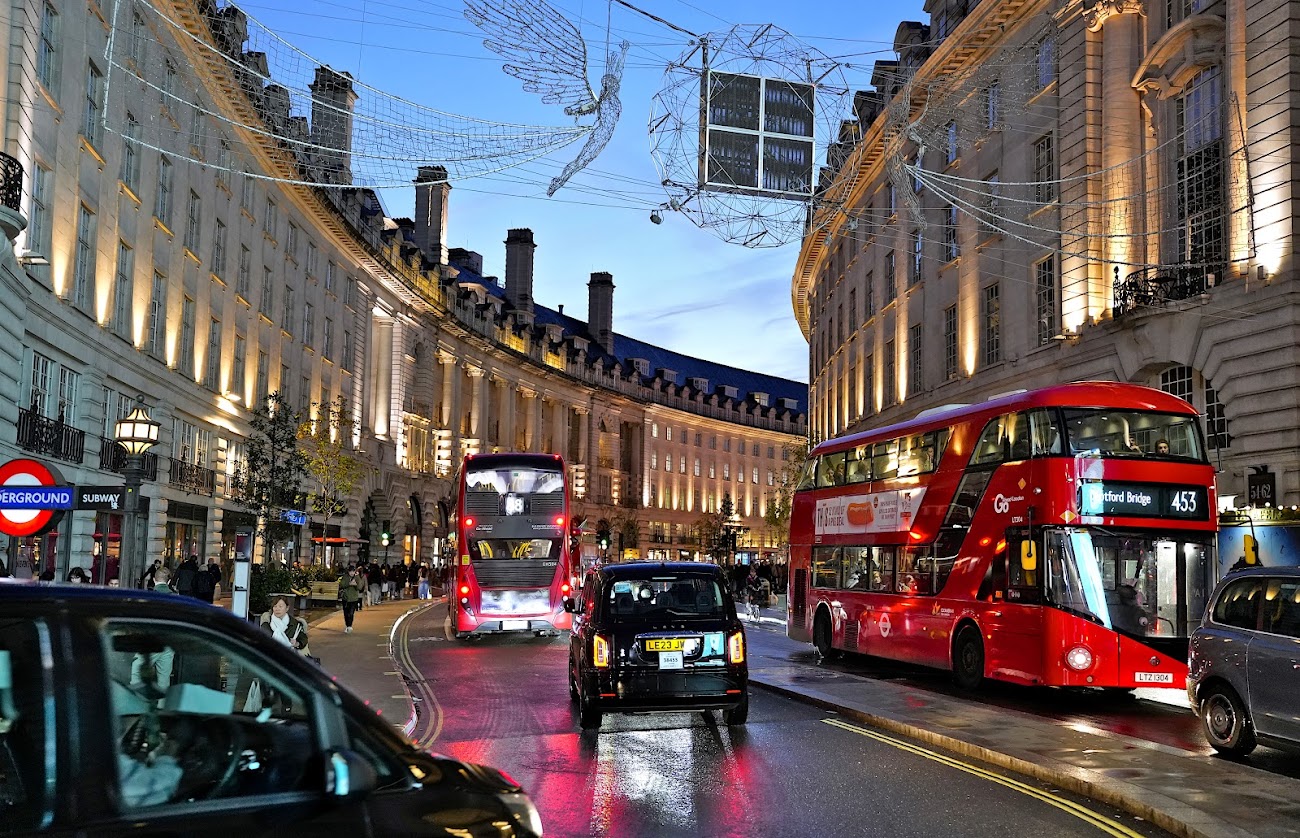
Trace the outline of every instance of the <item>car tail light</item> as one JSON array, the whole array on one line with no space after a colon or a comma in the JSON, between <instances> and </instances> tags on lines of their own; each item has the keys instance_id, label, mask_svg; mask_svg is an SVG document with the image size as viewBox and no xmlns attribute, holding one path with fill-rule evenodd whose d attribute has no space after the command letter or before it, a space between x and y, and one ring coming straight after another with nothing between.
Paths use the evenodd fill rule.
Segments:
<instances>
[{"instance_id":1,"label":"car tail light","mask_svg":"<svg viewBox=\"0 0 1300 838\"><path fill-rule=\"evenodd\" d=\"M610 650L609 641L604 637L596 634L593 638L593 644L592 653L594 666L598 668L608 668L610 660Z\"/></svg>"},{"instance_id":2,"label":"car tail light","mask_svg":"<svg viewBox=\"0 0 1300 838\"><path fill-rule=\"evenodd\" d=\"M1075 671L1082 672L1092 667L1094 662L1094 657L1092 652L1087 648L1083 646L1074 646L1066 653L1065 660L1068 667Z\"/></svg>"},{"instance_id":3,"label":"car tail light","mask_svg":"<svg viewBox=\"0 0 1300 838\"><path fill-rule=\"evenodd\" d=\"M745 645L743 632L736 632L729 637L728 644L728 659L730 664L740 664L745 662Z\"/></svg>"}]
</instances>

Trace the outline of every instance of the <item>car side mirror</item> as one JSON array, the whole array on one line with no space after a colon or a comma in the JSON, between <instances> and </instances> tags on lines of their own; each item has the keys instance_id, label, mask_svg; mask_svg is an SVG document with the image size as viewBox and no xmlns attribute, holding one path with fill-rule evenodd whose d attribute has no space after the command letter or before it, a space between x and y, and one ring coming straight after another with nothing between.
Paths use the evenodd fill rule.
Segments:
<instances>
[{"instance_id":1,"label":"car side mirror","mask_svg":"<svg viewBox=\"0 0 1300 838\"><path fill-rule=\"evenodd\" d=\"M566 597L563 601L563 608L566 613L577 613L577 608L575 600L572 598Z\"/></svg>"},{"instance_id":2,"label":"car side mirror","mask_svg":"<svg viewBox=\"0 0 1300 838\"><path fill-rule=\"evenodd\" d=\"M335 800L340 801L362 797L368 794L376 788L378 781L378 775L373 765L354 751L346 750L332 750L326 755L325 788L326 795Z\"/></svg>"}]
</instances>

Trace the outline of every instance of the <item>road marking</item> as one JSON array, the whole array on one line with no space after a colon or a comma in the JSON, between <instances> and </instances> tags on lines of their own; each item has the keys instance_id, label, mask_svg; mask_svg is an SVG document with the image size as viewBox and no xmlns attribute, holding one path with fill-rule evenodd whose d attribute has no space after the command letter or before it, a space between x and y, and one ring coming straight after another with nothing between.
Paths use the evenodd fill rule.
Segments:
<instances>
[{"instance_id":1,"label":"road marking","mask_svg":"<svg viewBox=\"0 0 1300 838\"><path fill-rule=\"evenodd\" d=\"M1029 784L1013 779L935 751L836 719L822 719L824 723L880 742L1001 785L1051 805L1092 825L1115 838L1144 838L1141 834L1082 805L1039 789Z\"/></svg>"},{"instance_id":2,"label":"road marking","mask_svg":"<svg viewBox=\"0 0 1300 838\"><path fill-rule=\"evenodd\" d=\"M400 671L387 671L383 674L393 676L399 676L401 675Z\"/></svg>"}]
</instances>

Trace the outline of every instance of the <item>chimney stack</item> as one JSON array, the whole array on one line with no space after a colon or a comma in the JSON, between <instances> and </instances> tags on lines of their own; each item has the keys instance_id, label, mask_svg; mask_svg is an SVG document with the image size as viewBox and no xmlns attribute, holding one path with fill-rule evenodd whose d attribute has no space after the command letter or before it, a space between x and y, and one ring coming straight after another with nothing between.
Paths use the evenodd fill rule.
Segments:
<instances>
[{"instance_id":1,"label":"chimney stack","mask_svg":"<svg viewBox=\"0 0 1300 838\"><path fill-rule=\"evenodd\" d=\"M350 157L353 125L353 108L358 97L353 90L352 77L346 73L339 73L327 67L317 67L310 89L312 94L311 140L315 147L323 182L337 184L352 184Z\"/></svg>"},{"instance_id":2,"label":"chimney stack","mask_svg":"<svg viewBox=\"0 0 1300 838\"><path fill-rule=\"evenodd\" d=\"M415 180L415 224L414 235L416 244L428 260L444 266L448 263L447 234L447 219L450 187L446 168L441 166L421 166Z\"/></svg>"},{"instance_id":3,"label":"chimney stack","mask_svg":"<svg viewBox=\"0 0 1300 838\"><path fill-rule=\"evenodd\" d=\"M592 272L589 278L588 331L597 343L609 354L614 354L614 335L612 327L612 314L614 285L611 274L607 272Z\"/></svg>"},{"instance_id":4,"label":"chimney stack","mask_svg":"<svg viewBox=\"0 0 1300 838\"><path fill-rule=\"evenodd\" d=\"M533 280L535 243L532 230L527 228L509 229L506 241L505 280L506 298L517 311L533 312Z\"/></svg>"}]
</instances>

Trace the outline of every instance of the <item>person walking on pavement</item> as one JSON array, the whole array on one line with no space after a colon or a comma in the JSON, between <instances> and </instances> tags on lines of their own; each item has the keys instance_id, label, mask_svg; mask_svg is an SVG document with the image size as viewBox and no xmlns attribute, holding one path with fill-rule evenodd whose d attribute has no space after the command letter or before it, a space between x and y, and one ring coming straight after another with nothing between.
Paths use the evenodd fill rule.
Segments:
<instances>
[{"instance_id":1,"label":"person walking on pavement","mask_svg":"<svg viewBox=\"0 0 1300 838\"><path fill-rule=\"evenodd\" d=\"M197 562L193 556L188 556L177 568L175 576L175 589L180 595L198 598L196 591L196 583L199 570Z\"/></svg>"},{"instance_id":2,"label":"person walking on pavement","mask_svg":"<svg viewBox=\"0 0 1300 838\"><path fill-rule=\"evenodd\" d=\"M210 604L214 603L216 580L210 568L198 568L194 574L193 594L196 598Z\"/></svg>"},{"instance_id":3,"label":"person walking on pavement","mask_svg":"<svg viewBox=\"0 0 1300 838\"><path fill-rule=\"evenodd\" d=\"M362 596L362 591L365 585L364 580L356 567L349 566L342 581L340 589L340 597L342 602L345 625L345 633L352 633L355 613Z\"/></svg>"},{"instance_id":4,"label":"person walking on pavement","mask_svg":"<svg viewBox=\"0 0 1300 838\"><path fill-rule=\"evenodd\" d=\"M379 604L382 595L381 578L381 570L375 565L371 564L368 569L368 586L369 598L367 604L372 606Z\"/></svg>"},{"instance_id":5,"label":"person walking on pavement","mask_svg":"<svg viewBox=\"0 0 1300 838\"><path fill-rule=\"evenodd\" d=\"M427 564L422 562L419 568L418 577L418 598L422 601L430 598L430 572Z\"/></svg>"},{"instance_id":6,"label":"person walking on pavement","mask_svg":"<svg viewBox=\"0 0 1300 838\"><path fill-rule=\"evenodd\" d=\"M147 569L142 578L142 587L149 590L153 590L155 586L155 574L162 565L160 559L155 559L151 566Z\"/></svg>"}]
</instances>

